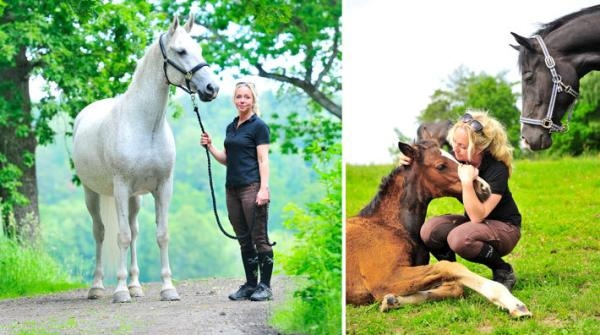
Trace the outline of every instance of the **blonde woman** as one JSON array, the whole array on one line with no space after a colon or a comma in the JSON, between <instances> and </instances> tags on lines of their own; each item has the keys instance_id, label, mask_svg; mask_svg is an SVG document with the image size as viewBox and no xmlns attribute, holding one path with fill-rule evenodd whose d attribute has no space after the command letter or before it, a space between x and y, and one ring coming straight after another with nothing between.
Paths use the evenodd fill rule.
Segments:
<instances>
[{"instance_id":1,"label":"blonde woman","mask_svg":"<svg viewBox=\"0 0 600 335\"><path fill-rule=\"evenodd\" d=\"M462 183L462 201L465 211L463 215L446 215L430 218L422 227L420 233L422 240L431 253L439 260L456 261L456 253L467 260L485 265L492 270L493 280L501 283L511 291L517 280L512 266L501 258L513 250L520 238L521 215L508 187L508 180L512 172L512 150L503 125L483 111L470 111L462 116L449 130L448 140L452 147L454 157L463 164L459 166L458 173ZM473 181L478 175L490 184L492 195L484 202L479 201L473 188ZM400 164L411 164L405 157L401 157Z\"/></svg>"},{"instance_id":2,"label":"blonde woman","mask_svg":"<svg viewBox=\"0 0 600 335\"><path fill-rule=\"evenodd\" d=\"M258 102L254 83L240 82L235 85L233 100L238 116L227 126L224 144L225 149L221 152L213 146L211 136L206 133L202 134L201 144L206 146L213 157L220 163L227 167L226 178L226 199L229 219L237 236L242 238L238 239L246 278L246 282L235 292L229 295L230 300L242 300L263 301L272 299L272 292L270 286L270 282L273 269L273 251L267 235L268 205L270 201L269 186L269 149L270 137L269 128L258 115ZM252 232L248 234L251 226ZM258 276L260 272L260 283Z\"/></svg>"}]
</instances>

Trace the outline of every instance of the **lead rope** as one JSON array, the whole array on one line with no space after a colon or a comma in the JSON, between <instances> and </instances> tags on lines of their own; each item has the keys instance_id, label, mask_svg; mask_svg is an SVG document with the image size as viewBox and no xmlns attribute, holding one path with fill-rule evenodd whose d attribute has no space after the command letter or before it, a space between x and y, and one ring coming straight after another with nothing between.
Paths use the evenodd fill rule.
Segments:
<instances>
[{"instance_id":1,"label":"lead rope","mask_svg":"<svg viewBox=\"0 0 600 335\"><path fill-rule=\"evenodd\" d=\"M255 225L256 217L257 206L255 206L254 211L253 219L251 224L247 233L241 236L232 235L226 232L222 225L218 214L212 176L211 161L208 146L204 146L207 158L208 174L209 178L209 182L212 200L213 210L218 226L222 233L226 236L230 238L239 240L248 237L251 233ZM202 133L206 133L202 122L197 103L193 94L190 94L193 106L194 111L201 129ZM270 243L268 237L268 229L266 225L265 227L267 242L270 246L274 246L277 242Z\"/></svg>"}]
</instances>

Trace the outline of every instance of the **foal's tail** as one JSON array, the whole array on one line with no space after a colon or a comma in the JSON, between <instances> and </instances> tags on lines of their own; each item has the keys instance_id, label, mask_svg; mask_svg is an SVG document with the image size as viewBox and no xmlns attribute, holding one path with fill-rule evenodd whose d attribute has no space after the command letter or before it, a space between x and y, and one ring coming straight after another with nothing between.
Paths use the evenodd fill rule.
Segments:
<instances>
[{"instance_id":1,"label":"foal's tail","mask_svg":"<svg viewBox=\"0 0 600 335\"><path fill-rule=\"evenodd\" d=\"M100 199L100 213L104 227L104 238L102 252L103 267L105 278L116 278L116 271L118 267L119 258L118 237L118 228L116 206L114 197L102 195Z\"/></svg>"}]
</instances>

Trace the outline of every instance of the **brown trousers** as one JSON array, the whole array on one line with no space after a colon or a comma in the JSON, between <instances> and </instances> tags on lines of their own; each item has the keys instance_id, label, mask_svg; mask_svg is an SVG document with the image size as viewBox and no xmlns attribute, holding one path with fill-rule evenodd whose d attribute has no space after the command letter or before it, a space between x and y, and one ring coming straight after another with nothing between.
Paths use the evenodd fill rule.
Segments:
<instances>
[{"instance_id":1,"label":"brown trousers","mask_svg":"<svg viewBox=\"0 0 600 335\"><path fill-rule=\"evenodd\" d=\"M457 254L464 258L469 260L475 258L480 252L484 243L488 243L502 256L506 255L511 252L516 245L520 238L520 228L514 225L500 221L494 220L485 220L484 223L476 223L470 222L466 216L460 215L445 215L434 217L426 221L420 231L421 238L429 250L443 250L449 248Z\"/></svg>"},{"instance_id":2,"label":"brown trousers","mask_svg":"<svg viewBox=\"0 0 600 335\"><path fill-rule=\"evenodd\" d=\"M256 197L260 187L260 183L254 183L247 186L239 188L226 188L226 201L229 219L237 237L247 235L238 240L242 251L254 249L260 253L272 251L272 247L269 244L267 233L268 209L268 204L261 206L257 206L256 201ZM253 231L248 235L251 226Z\"/></svg>"}]
</instances>

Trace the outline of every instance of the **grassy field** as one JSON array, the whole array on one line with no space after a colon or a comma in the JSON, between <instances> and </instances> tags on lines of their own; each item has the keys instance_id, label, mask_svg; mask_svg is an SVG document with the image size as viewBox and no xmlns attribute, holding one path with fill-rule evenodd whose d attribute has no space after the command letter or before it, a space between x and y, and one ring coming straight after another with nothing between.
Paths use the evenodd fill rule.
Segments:
<instances>
[{"instance_id":1,"label":"grassy field","mask_svg":"<svg viewBox=\"0 0 600 335\"><path fill-rule=\"evenodd\" d=\"M431 302L416 306L407 306L385 314L379 312L376 305L358 307L346 306L346 330L348 334L569 334L600 334L600 283L598 279L600 275L600 156L582 158L570 158L559 160L517 161L509 185L523 216L522 238L516 248L505 259L513 265L519 280L513 291L514 295L523 301L534 315L531 319L512 320L506 312L501 310L474 292L467 289L462 299ZM392 166L346 166L346 216L353 216L370 201L377 190L381 179L391 171ZM462 213L462 206L457 200L449 198L433 200L429 207L428 216L450 213ZM484 266L458 259L473 271L491 279L491 271Z\"/></svg>"}]
</instances>

